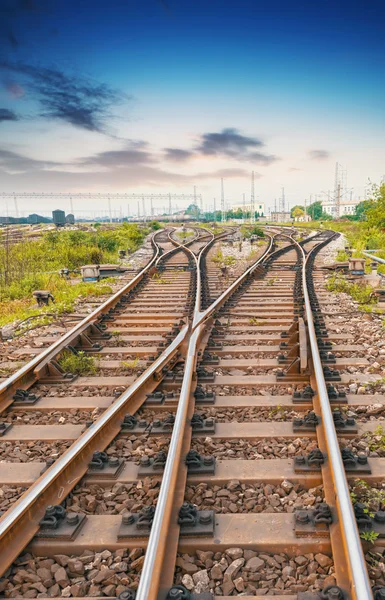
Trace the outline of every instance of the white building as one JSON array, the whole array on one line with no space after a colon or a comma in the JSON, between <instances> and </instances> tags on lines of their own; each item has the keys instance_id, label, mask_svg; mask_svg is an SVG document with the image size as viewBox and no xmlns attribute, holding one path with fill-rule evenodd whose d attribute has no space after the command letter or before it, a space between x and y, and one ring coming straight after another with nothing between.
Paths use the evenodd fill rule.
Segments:
<instances>
[{"instance_id":1,"label":"white building","mask_svg":"<svg viewBox=\"0 0 385 600\"><path fill-rule=\"evenodd\" d=\"M232 211L244 210L247 212L251 211L251 205L250 203L248 204L240 204L232 205L231 207ZM255 202L254 205L255 212L258 212L261 216L265 214L265 208L264 203L259 203Z\"/></svg>"},{"instance_id":2,"label":"white building","mask_svg":"<svg viewBox=\"0 0 385 600\"><path fill-rule=\"evenodd\" d=\"M340 205L339 216L341 217L345 215L354 215L356 206L361 202L361 200L345 199L340 199ZM322 207L325 212L335 218L337 217L337 209L335 201L326 199L322 201Z\"/></svg>"}]
</instances>

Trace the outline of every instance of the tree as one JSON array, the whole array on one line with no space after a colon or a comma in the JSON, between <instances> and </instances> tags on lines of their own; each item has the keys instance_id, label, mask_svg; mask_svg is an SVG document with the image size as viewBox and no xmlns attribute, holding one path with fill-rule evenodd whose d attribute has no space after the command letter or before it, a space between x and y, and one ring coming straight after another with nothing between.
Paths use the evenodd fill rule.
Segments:
<instances>
[{"instance_id":1,"label":"tree","mask_svg":"<svg viewBox=\"0 0 385 600\"><path fill-rule=\"evenodd\" d=\"M185 212L189 215L199 215L200 211L198 206L194 204L190 204L187 208Z\"/></svg>"},{"instance_id":2,"label":"tree","mask_svg":"<svg viewBox=\"0 0 385 600\"><path fill-rule=\"evenodd\" d=\"M302 215L298 215L301 216L305 214L304 207L305 206L300 205L296 205L291 209L290 214L291 218L293 218L296 216L292 213L298 209L300 209L302 211Z\"/></svg>"},{"instance_id":3,"label":"tree","mask_svg":"<svg viewBox=\"0 0 385 600\"><path fill-rule=\"evenodd\" d=\"M365 203L367 207L365 207L366 219L369 226L378 227L385 230L385 183L380 186L372 186L372 198Z\"/></svg>"},{"instance_id":4,"label":"tree","mask_svg":"<svg viewBox=\"0 0 385 600\"><path fill-rule=\"evenodd\" d=\"M303 216L304 216L305 212L303 208L299 206L296 206L291 209L291 217L297 219Z\"/></svg>"},{"instance_id":5,"label":"tree","mask_svg":"<svg viewBox=\"0 0 385 600\"><path fill-rule=\"evenodd\" d=\"M322 205L321 201L317 201L308 206L306 210L307 214L313 219L311 220L321 220L323 217L323 212Z\"/></svg>"}]
</instances>

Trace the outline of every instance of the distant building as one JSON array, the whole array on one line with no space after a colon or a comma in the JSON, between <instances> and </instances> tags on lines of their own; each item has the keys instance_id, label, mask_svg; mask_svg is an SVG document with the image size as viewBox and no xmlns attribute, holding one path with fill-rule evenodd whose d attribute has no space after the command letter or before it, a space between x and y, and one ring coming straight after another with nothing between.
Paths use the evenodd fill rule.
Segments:
<instances>
[{"instance_id":1,"label":"distant building","mask_svg":"<svg viewBox=\"0 0 385 600\"><path fill-rule=\"evenodd\" d=\"M251 210L251 203L243 205L244 204L236 204L231 206L232 211L236 211L241 210L241 211L245 210L246 212L250 212ZM264 203L254 203L254 208L256 213L257 211L261 216L265 214L265 208Z\"/></svg>"},{"instance_id":2,"label":"distant building","mask_svg":"<svg viewBox=\"0 0 385 600\"><path fill-rule=\"evenodd\" d=\"M51 219L34 213L35 214L30 214L27 219L27 222L30 224L51 223Z\"/></svg>"},{"instance_id":3,"label":"distant building","mask_svg":"<svg viewBox=\"0 0 385 600\"><path fill-rule=\"evenodd\" d=\"M354 200L352 199L347 200L341 198L340 202L340 206L339 215L341 217L345 215L354 215L356 206L362 201L359 199ZM335 200L327 199L322 202L322 209L328 214L335 218L337 217L337 209Z\"/></svg>"},{"instance_id":4,"label":"distant building","mask_svg":"<svg viewBox=\"0 0 385 600\"><path fill-rule=\"evenodd\" d=\"M74 215L70 213L66 215L65 220L67 224L73 224L75 223L75 219Z\"/></svg>"},{"instance_id":5,"label":"distant building","mask_svg":"<svg viewBox=\"0 0 385 600\"><path fill-rule=\"evenodd\" d=\"M57 209L57 210L52 211L52 215L54 224L58 227L60 226L64 226L66 222L65 216L65 212L61 210Z\"/></svg>"},{"instance_id":6,"label":"distant building","mask_svg":"<svg viewBox=\"0 0 385 600\"><path fill-rule=\"evenodd\" d=\"M283 211L277 212L279 211L273 211L275 212L271 212L270 221L278 223L283 223L291 221L291 215L290 211Z\"/></svg>"}]
</instances>

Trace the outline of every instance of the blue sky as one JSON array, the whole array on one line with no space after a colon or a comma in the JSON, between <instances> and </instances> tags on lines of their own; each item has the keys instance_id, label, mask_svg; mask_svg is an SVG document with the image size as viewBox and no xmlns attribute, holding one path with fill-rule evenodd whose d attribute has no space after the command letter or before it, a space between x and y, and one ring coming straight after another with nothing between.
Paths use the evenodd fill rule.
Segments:
<instances>
[{"instance_id":1,"label":"blue sky","mask_svg":"<svg viewBox=\"0 0 385 600\"><path fill-rule=\"evenodd\" d=\"M2 191L97 191L190 193L195 184L209 206L220 193L220 177L225 177L226 198L232 203L241 202L243 192L249 195L251 170L256 171L256 196L271 207L283 186L292 205L332 187L336 160L348 169L348 187L362 197L368 178L377 183L385 173L385 6L380 0L327 3L279 0L274 2L211 0L82 0L2 0L0 11L0 170Z\"/></svg>"}]
</instances>

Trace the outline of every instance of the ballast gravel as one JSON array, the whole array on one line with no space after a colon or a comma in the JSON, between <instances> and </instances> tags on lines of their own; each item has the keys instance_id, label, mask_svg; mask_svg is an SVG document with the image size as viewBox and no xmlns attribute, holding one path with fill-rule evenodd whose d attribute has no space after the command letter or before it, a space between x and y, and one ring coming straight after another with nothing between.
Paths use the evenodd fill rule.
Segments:
<instances>
[{"instance_id":1,"label":"ballast gravel","mask_svg":"<svg viewBox=\"0 0 385 600\"><path fill-rule=\"evenodd\" d=\"M57 555L52 558L33 557L30 553L20 555L0 580L0 592L7 598L22 597L26 598L55 597L99 597L103 596L114 597L128 589L137 590L140 574L144 560L144 553L142 549L137 548L130 551L120 549L114 552L107 550L97 553L87 549L81 556Z\"/></svg>"},{"instance_id":2,"label":"ballast gravel","mask_svg":"<svg viewBox=\"0 0 385 600\"><path fill-rule=\"evenodd\" d=\"M176 564L175 583L184 585L189 591L197 593L210 592L217 596L234 596L243 595L262 596L267 594L274 595L285 595L308 591L317 591L335 583L333 559L322 553L311 553L297 556L292 558L283 553L275 554L270 554L234 547L222 552L203 551L197 550L194 555L187 554L179 555Z\"/></svg>"}]
</instances>

